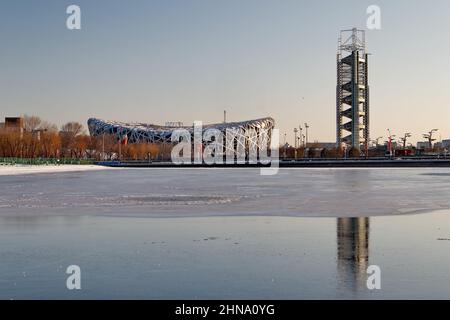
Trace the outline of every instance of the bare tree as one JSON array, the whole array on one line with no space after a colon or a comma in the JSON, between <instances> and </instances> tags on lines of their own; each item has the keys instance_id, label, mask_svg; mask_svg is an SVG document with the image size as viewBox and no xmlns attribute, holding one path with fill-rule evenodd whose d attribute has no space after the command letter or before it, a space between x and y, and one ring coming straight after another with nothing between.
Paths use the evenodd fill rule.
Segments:
<instances>
[{"instance_id":1,"label":"bare tree","mask_svg":"<svg viewBox=\"0 0 450 320\"><path fill-rule=\"evenodd\" d=\"M30 116L25 114L23 118L24 120L24 127L25 131L32 132L33 132L39 129L42 122L41 118L37 116Z\"/></svg>"},{"instance_id":2,"label":"bare tree","mask_svg":"<svg viewBox=\"0 0 450 320\"><path fill-rule=\"evenodd\" d=\"M58 127L54 124L51 123L47 121L42 121L42 123L40 125L40 129L41 129L45 131L52 132L56 132L58 131Z\"/></svg>"},{"instance_id":3,"label":"bare tree","mask_svg":"<svg viewBox=\"0 0 450 320\"><path fill-rule=\"evenodd\" d=\"M67 134L73 137L75 137L79 135L84 133L84 130L83 125L77 122L68 122L61 127L61 132L65 134Z\"/></svg>"},{"instance_id":4,"label":"bare tree","mask_svg":"<svg viewBox=\"0 0 450 320\"><path fill-rule=\"evenodd\" d=\"M84 129L80 123L76 122L68 122L61 127L60 135L61 139L61 144L63 156L73 157L79 154L77 143L77 137L83 134Z\"/></svg>"}]
</instances>

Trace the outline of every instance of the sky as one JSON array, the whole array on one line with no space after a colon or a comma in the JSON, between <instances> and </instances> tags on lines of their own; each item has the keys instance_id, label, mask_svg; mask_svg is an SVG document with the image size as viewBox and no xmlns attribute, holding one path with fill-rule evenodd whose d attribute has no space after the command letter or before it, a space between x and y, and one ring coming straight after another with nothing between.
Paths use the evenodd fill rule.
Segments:
<instances>
[{"instance_id":1,"label":"sky","mask_svg":"<svg viewBox=\"0 0 450 320\"><path fill-rule=\"evenodd\" d=\"M371 54L369 64L371 138L386 136L388 127L397 137L408 131L413 134L412 141L422 140L422 133L434 128L440 129L436 138L450 138L450 43L447 39L450 31L450 0L424 0L327 0L310 1L294 0L134 0L130 1L108 0L0 0L0 117L24 114L32 114L60 125L68 121L78 121L85 124L89 117L123 121L135 121L160 124L170 121L180 121L187 125L199 119L205 123L221 122L226 108L228 121L240 121L272 116L282 134L287 133L288 141L293 143L293 128L308 122L310 140L335 142L335 101L337 40L340 30L355 27L366 29L366 8L374 3L381 8L381 30L366 30L368 50ZM66 9L71 3L81 7L81 30L67 30L66 25Z\"/></svg>"}]
</instances>

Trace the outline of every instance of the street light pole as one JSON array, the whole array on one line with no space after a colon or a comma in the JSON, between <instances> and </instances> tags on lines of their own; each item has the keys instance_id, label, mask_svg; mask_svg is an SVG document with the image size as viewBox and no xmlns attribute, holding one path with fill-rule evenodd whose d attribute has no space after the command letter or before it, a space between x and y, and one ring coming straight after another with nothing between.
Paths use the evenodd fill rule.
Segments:
<instances>
[{"instance_id":1,"label":"street light pole","mask_svg":"<svg viewBox=\"0 0 450 320\"><path fill-rule=\"evenodd\" d=\"M298 129L296 128L294 128L294 144L295 148L294 153L294 158L297 159L297 135Z\"/></svg>"},{"instance_id":2,"label":"street light pole","mask_svg":"<svg viewBox=\"0 0 450 320\"><path fill-rule=\"evenodd\" d=\"M395 136L396 135L392 135L390 129L387 129L388 133L388 144L390 157L392 160L393 154L393 139Z\"/></svg>"},{"instance_id":3,"label":"street light pole","mask_svg":"<svg viewBox=\"0 0 450 320\"><path fill-rule=\"evenodd\" d=\"M302 133L303 129L301 125L299 125L299 130L300 134L299 135L300 138L299 141L300 139L299 143L300 141L299 147L302 147L302 143L303 145L302 140L303 135Z\"/></svg>"},{"instance_id":4,"label":"street light pole","mask_svg":"<svg viewBox=\"0 0 450 320\"><path fill-rule=\"evenodd\" d=\"M437 129L433 129L428 132L429 133L423 134L424 139L425 138L428 139L429 145L430 150L431 150L433 146L432 147L432 142L436 140L437 139L433 139L433 133L439 130Z\"/></svg>"},{"instance_id":5,"label":"street light pole","mask_svg":"<svg viewBox=\"0 0 450 320\"><path fill-rule=\"evenodd\" d=\"M298 129L296 128L294 128L294 147L297 148L297 135Z\"/></svg>"},{"instance_id":6,"label":"street light pole","mask_svg":"<svg viewBox=\"0 0 450 320\"><path fill-rule=\"evenodd\" d=\"M308 141L308 130L309 126L306 122L305 125L305 130L306 136L305 147L307 147Z\"/></svg>"},{"instance_id":7,"label":"street light pole","mask_svg":"<svg viewBox=\"0 0 450 320\"><path fill-rule=\"evenodd\" d=\"M403 142L403 149L406 150L407 138L411 137L411 133L405 133L403 138L399 139Z\"/></svg>"}]
</instances>

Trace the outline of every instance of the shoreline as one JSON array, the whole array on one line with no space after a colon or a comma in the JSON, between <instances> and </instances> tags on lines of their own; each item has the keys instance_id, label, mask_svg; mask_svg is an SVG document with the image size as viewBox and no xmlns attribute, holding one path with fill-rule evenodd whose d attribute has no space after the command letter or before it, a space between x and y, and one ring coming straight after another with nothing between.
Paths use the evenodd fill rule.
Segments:
<instances>
[{"instance_id":1,"label":"shoreline","mask_svg":"<svg viewBox=\"0 0 450 320\"><path fill-rule=\"evenodd\" d=\"M68 164L56 165L15 165L4 165L0 166L0 176L12 176L32 174L51 173L74 172L90 171L99 170L105 170L110 168L102 166L96 165L72 165Z\"/></svg>"},{"instance_id":2,"label":"shoreline","mask_svg":"<svg viewBox=\"0 0 450 320\"><path fill-rule=\"evenodd\" d=\"M312 159L305 160L277 161L276 165L280 168L418 168L437 167L450 168L450 159L361 159L356 160L352 159L342 160ZM94 164L105 167L124 168L257 168L270 167L270 165L258 163L237 163L231 164L221 163L209 164L201 163L197 164L195 163L177 164L170 162L125 161L99 161Z\"/></svg>"}]
</instances>

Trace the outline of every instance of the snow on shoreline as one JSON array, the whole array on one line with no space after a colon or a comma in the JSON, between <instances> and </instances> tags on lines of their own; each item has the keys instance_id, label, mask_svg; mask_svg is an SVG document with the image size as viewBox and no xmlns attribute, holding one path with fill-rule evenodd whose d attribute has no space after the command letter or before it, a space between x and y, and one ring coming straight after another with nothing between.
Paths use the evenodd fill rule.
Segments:
<instances>
[{"instance_id":1,"label":"snow on shoreline","mask_svg":"<svg viewBox=\"0 0 450 320\"><path fill-rule=\"evenodd\" d=\"M0 165L0 176L22 175L27 174L49 173L66 172L89 171L96 170L100 170L109 169L106 167L94 165Z\"/></svg>"}]
</instances>

